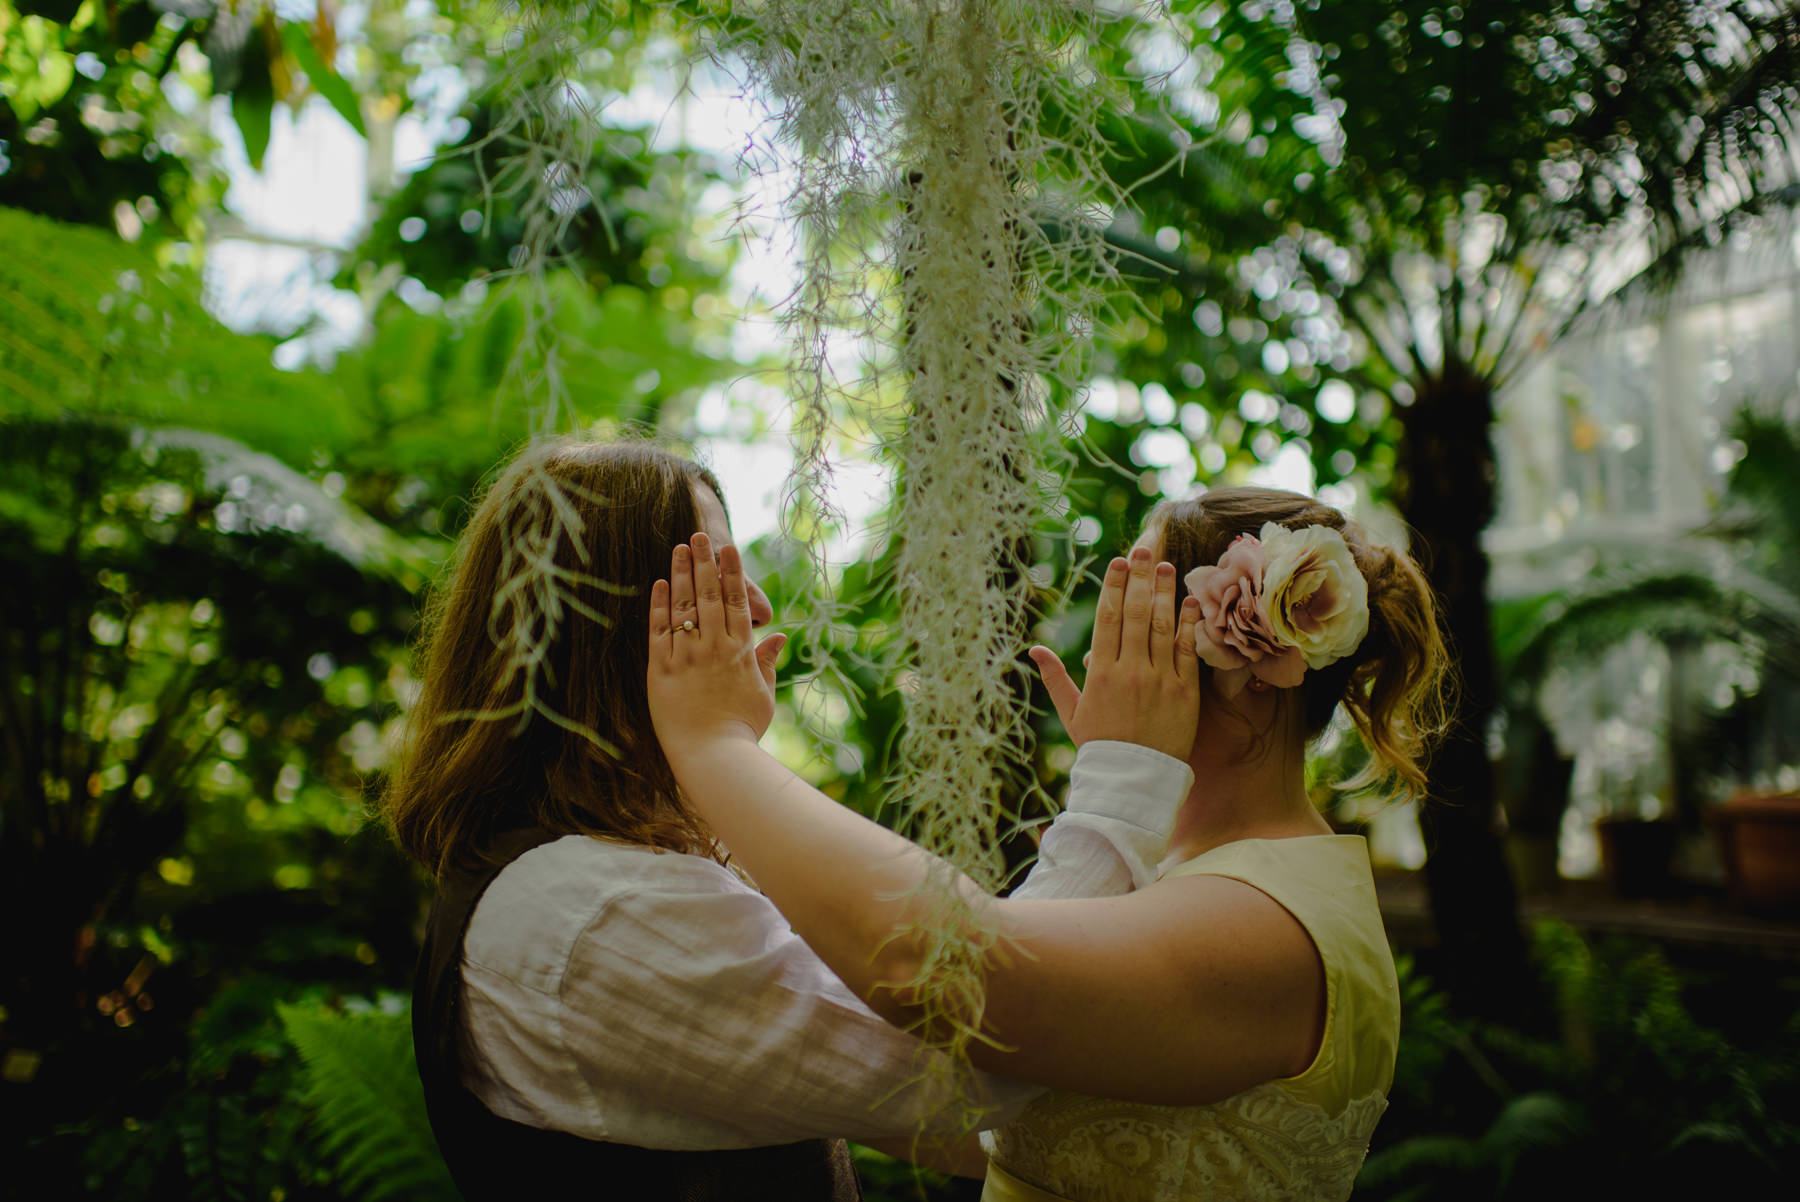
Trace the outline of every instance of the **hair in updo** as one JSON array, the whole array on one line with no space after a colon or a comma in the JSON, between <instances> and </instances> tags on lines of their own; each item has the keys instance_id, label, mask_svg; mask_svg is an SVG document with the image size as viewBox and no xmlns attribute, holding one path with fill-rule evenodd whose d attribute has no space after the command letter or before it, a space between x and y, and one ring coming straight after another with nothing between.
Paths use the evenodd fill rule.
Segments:
<instances>
[{"instance_id":1,"label":"hair in updo","mask_svg":"<svg viewBox=\"0 0 1800 1202\"><path fill-rule=\"evenodd\" d=\"M1409 555L1370 541L1362 529L1334 508L1295 492L1244 487L1213 490L1193 500L1161 502L1152 512L1146 525L1159 534L1162 557L1173 563L1180 579L1196 567L1215 564L1238 535L1257 535L1267 521L1292 529L1321 525L1340 532L1368 586L1369 633L1354 652L1330 666L1308 671L1298 689L1305 736L1310 740L1322 733L1341 703L1372 754L1367 768L1339 787L1355 788L1390 779L1402 798L1423 798L1426 784L1424 759L1445 726L1448 709L1447 653L1438 625L1434 595L1423 573Z\"/></svg>"}]
</instances>

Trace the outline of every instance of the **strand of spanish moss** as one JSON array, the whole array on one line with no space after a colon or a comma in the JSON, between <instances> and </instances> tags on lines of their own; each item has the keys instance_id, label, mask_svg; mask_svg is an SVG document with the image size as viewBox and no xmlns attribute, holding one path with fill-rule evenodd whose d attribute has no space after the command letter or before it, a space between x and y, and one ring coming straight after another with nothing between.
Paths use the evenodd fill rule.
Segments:
<instances>
[{"instance_id":1,"label":"strand of spanish moss","mask_svg":"<svg viewBox=\"0 0 1800 1202\"><path fill-rule=\"evenodd\" d=\"M846 525L833 485L837 444L846 440L843 416L869 409L881 383L879 368L854 379L840 379L831 353L846 331L871 335L879 342L887 320L868 248L877 245L892 203L878 175L883 131L878 102L893 68L878 48L893 42L890 5L862 0L770 0L732 6L747 35L715 48L718 58L743 64L750 89L780 102L777 139L745 157L752 172L786 171L793 181L782 207L798 260L798 284L777 312L789 349L788 374L794 459L783 494L782 531L809 569L808 598L793 638L794 654L805 667L794 696L803 723L821 750L835 737L823 716L828 696L859 709L860 697L846 669L862 656L844 618L856 600L839 594L826 556L831 535Z\"/></svg>"},{"instance_id":2,"label":"strand of spanish moss","mask_svg":"<svg viewBox=\"0 0 1800 1202\"><path fill-rule=\"evenodd\" d=\"M596 108L580 80L583 51L611 25L612 3L503 1L497 8L504 19L493 95L502 102L490 133L473 156L479 168L482 145L502 147L497 173L483 179L484 207L490 220L496 199L512 200L523 230L506 268L494 277L515 298L521 313L520 335L496 399L497 406L511 400L530 416L534 443L566 431L574 416L563 336L558 323L559 283L567 284L571 227L580 216L600 213L586 186L597 134ZM610 755L618 750L592 731L567 721L550 702L546 666L548 652L567 622L602 619L575 599L574 585L604 583L558 566L559 548L571 548L581 565L590 562L584 523L555 478L539 468L527 473L500 518L509 533L502 543L500 578L506 582L496 595L488 627L510 680L519 681L519 700L507 709L466 716L493 719L514 718L520 731L535 714L591 739Z\"/></svg>"}]
</instances>

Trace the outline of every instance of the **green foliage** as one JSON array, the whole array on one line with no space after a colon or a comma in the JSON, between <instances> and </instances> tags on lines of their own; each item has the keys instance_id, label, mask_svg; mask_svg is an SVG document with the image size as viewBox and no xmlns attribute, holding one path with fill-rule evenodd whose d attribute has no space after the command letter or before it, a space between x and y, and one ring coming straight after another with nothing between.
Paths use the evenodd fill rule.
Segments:
<instances>
[{"instance_id":1,"label":"green foliage","mask_svg":"<svg viewBox=\"0 0 1800 1202\"><path fill-rule=\"evenodd\" d=\"M282 1027L305 1064L303 1097L322 1128L322 1144L352 1194L369 1202L392 1197L453 1202L458 1198L431 1131L414 1058L409 1010L401 1006L346 1012L322 1006L277 1005Z\"/></svg>"},{"instance_id":2,"label":"green foliage","mask_svg":"<svg viewBox=\"0 0 1800 1202\"><path fill-rule=\"evenodd\" d=\"M718 164L687 151L652 151L653 129L604 128L604 145L578 184L587 200L551 249L597 293L621 284L644 292L678 310L720 290L731 244L707 230L708 215L695 210L695 202L722 173ZM508 158L512 148L495 126L503 117L504 99L490 96L469 105L462 117L468 132L416 172L388 198L338 282L348 285L357 273L390 262L437 293L450 297L472 279L508 272L527 233L524 188Z\"/></svg>"},{"instance_id":3,"label":"green foliage","mask_svg":"<svg viewBox=\"0 0 1800 1202\"><path fill-rule=\"evenodd\" d=\"M358 433L330 383L317 376L278 371L270 364L271 340L233 334L200 305L198 280L180 269L163 267L149 249L124 243L109 233L54 222L16 210L0 208L0 245L32 247L30 254L0 256L0 418L52 419L66 411L151 425L177 425L221 434L278 456L291 466L310 466L319 451L346 444Z\"/></svg>"},{"instance_id":4,"label":"green foliage","mask_svg":"<svg viewBox=\"0 0 1800 1202\"><path fill-rule=\"evenodd\" d=\"M939 1172L924 1169L864 1146L851 1144L852 1157L863 1192L863 1202L955 1202L959 1199L972 1199L979 1194L979 1184L969 1179L953 1178Z\"/></svg>"},{"instance_id":5,"label":"green foliage","mask_svg":"<svg viewBox=\"0 0 1800 1202\"><path fill-rule=\"evenodd\" d=\"M408 534L436 537L445 532L438 506L472 492L485 472L530 433L533 413L496 402L526 321L522 299L505 288L461 305L459 314L420 313L392 299L377 308L372 338L339 358L331 373L278 371L270 363L272 340L230 332L201 307L197 278L107 234L0 208L0 243L31 245L33 254L0 258L0 417L46 419L69 410L159 428L175 426L226 436L321 481L333 470L346 480L345 502ZM722 345L723 315L680 286L654 294L623 284L596 291L570 273L557 273L546 285L558 302L552 320L564 341L572 424L637 423L656 429L666 408L690 410L704 388L741 370ZM364 541L411 564L417 584L438 548L414 549L365 529Z\"/></svg>"},{"instance_id":6,"label":"green foliage","mask_svg":"<svg viewBox=\"0 0 1800 1202\"><path fill-rule=\"evenodd\" d=\"M389 848L362 844L364 775L382 763L381 733L407 680L395 671L429 563L418 550L288 465L215 432L125 421L88 393L95 417L13 411L0 420L0 555L10 586L0 594L0 740L0 902L28 914L0 977L0 1046L25 1058L30 1116L19 1137L40 1179L136 1197L305 1196L304 1133L284 1096L280 1056L252 1033L274 1017L239 977L263 961L281 997L296 991L293 979L363 978L410 964L417 886ZM58 233L89 234L45 224L44 258L55 260ZM119 402L156 417L156 393ZM262 430L298 429L292 414Z\"/></svg>"},{"instance_id":7,"label":"green foliage","mask_svg":"<svg viewBox=\"0 0 1800 1202\"><path fill-rule=\"evenodd\" d=\"M1599 575L1576 590L1518 601L1497 616L1505 673L1520 686L1540 686L1552 666L1583 660L1597 663L1606 653L1640 632L1662 642L1727 641L1760 653L1800 636L1800 598L1750 569L1711 558L1670 551L1654 562Z\"/></svg>"},{"instance_id":8,"label":"green foliage","mask_svg":"<svg viewBox=\"0 0 1800 1202\"><path fill-rule=\"evenodd\" d=\"M1744 454L1729 476L1714 518L1690 536L1653 549L1634 544L1597 548L1599 561L1589 576L1573 587L1496 603L1494 614L1494 643L1511 723L1528 736L1512 740L1511 752L1520 767L1535 751L1528 745L1540 726L1539 702L1555 673L1595 667L1629 640L1646 636L1676 652L1721 643L1746 656L1762 680L1745 694L1734 690L1724 705L1712 698L1712 681L1695 681L1701 688L1670 686L1668 736L1679 775L1674 785L1678 810L1693 801L1702 776L1722 772L1744 778L1783 762L1793 749L1782 708L1800 674L1800 576L1793 521L1800 520L1800 491L1793 486L1800 468L1800 442L1791 426L1746 406L1731 423ZM1523 786L1528 805L1545 793L1541 782Z\"/></svg>"},{"instance_id":9,"label":"green foliage","mask_svg":"<svg viewBox=\"0 0 1800 1202\"><path fill-rule=\"evenodd\" d=\"M273 11L266 11L241 40L241 47L234 58L235 84L230 90L230 107L252 169L260 170L271 138L273 114L277 99L273 74L273 59L271 44L277 35Z\"/></svg>"},{"instance_id":10,"label":"green foliage","mask_svg":"<svg viewBox=\"0 0 1800 1202\"><path fill-rule=\"evenodd\" d=\"M526 407L500 404L498 399L527 320L522 297L498 286L491 295L456 318L416 312L393 300L378 309L371 339L339 357L328 379L345 436L330 446L331 462L350 479L347 497L389 524L438 535L456 523L441 523L434 511L449 500L469 496L487 471L529 435L537 416ZM547 286L558 302L552 320L564 341L571 421L575 428L601 432L629 424L655 429L694 406L702 390L741 369L710 342L708 327L636 288L621 286L595 291L567 272L554 274Z\"/></svg>"},{"instance_id":11,"label":"green foliage","mask_svg":"<svg viewBox=\"0 0 1800 1202\"><path fill-rule=\"evenodd\" d=\"M112 228L120 205L131 215L126 219L165 238L196 237L203 212L222 197L223 183L209 161L213 140L204 123L172 108L161 86L172 77L204 94L206 81L180 69L177 52L205 23L169 14L150 0L123 0L115 4L19 4L0 2L0 206L30 209L62 220Z\"/></svg>"},{"instance_id":12,"label":"green foliage","mask_svg":"<svg viewBox=\"0 0 1800 1202\"><path fill-rule=\"evenodd\" d=\"M1754 1032L1754 1042L1737 1042L1695 1017L1687 998L1696 988L1657 949L1615 941L1591 943L1563 924L1545 920L1535 929L1535 957L1561 1017L1561 1036L1545 1040L1457 1014L1408 959L1402 958L1403 1031L1390 1109L1358 1181L1358 1199L1524 1199L1540 1196L1701 1196L1722 1180L1751 1190L1772 1188L1800 1167L1800 1124L1793 1119L1800 1081L1800 1027L1789 1012L1775 1027L1759 1027L1753 1016L1735 1028Z\"/></svg>"},{"instance_id":13,"label":"green foliage","mask_svg":"<svg viewBox=\"0 0 1800 1202\"><path fill-rule=\"evenodd\" d=\"M35 1180L45 1197L100 1196L131 1199L185 1198L201 1202L236 1202L280 1196L309 1202L337 1197L333 1176L317 1147L304 1108L297 1104L299 1062L283 1039L272 1010L275 1001L301 993L290 981L249 972L221 988L192 1024L162 1027L149 1013L131 1030L139 1039L111 1044L94 1060L88 1085L93 1094L79 1117L65 1118L46 1134L40 1116L21 1133L15 1170L21 1179ZM143 1072L142 1079L129 1083L121 1068ZM181 999L170 992L163 999L179 1009Z\"/></svg>"},{"instance_id":14,"label":"green foliage","mask_svg":"<svg viewBox=\"0 0 1800 1202\"><path fill-rule=\"evenodd\" d=\"M323 97L359 134L367 134L358 92L332 62L338 47L334 5L304 20L287 20L270 0L169 5L152 0L36 0L0 0L0 188L0 206L23 208L63 221L119 228L131 239L200 241L207 215L222 199L224 181L216 161L207 100L226 96L252 167L260 170L270 140L276 106L286 104L297 111L313 93ZM364 88L392 86L388 71L364 70L359 81ZM378 11L363 32L366 39L379 44L386 24ZM404 81L388 95L404 104ZM397 63L403 55L398 45L386 55ZM176 83L175 101L164 82ZM427 65L415 58L411 72Z\"/></svg>"},{"instance_id":15,"label":"green foliage","mask_svg":"<svg viewBox=\"0 0 1800 1202\"><path fill-rule=\"evenodd\" d=\"M314 40L318 30L310 31L298 23L288 23L280 27L281 42L316 90L358 134L367 137L367 132L357 96L350 86L323 58Z\"/></svg>"},{"instance_id":16,"label":"green foliage","mask_svg":"<svg viewBox=\"0 0 1800 1202\"><path fill-rule=\"evenodd\" d=\"M1759 412L1755 406L1745 406L1734 419L1730 431L1744 451L1727 480L1726 508L1736 510L1740 523L1739 536L1751 544L1751 568L1784 585L1796 595L1800 595L1800 459L1800 424Z\"/></svg>"},{"instance_id":17,"label":"green foliage","mask_svg":"<svg viewBox=\"0 0 1800 1202\"><path fill-rule=\"evenodd\" d=\"M1328 3L1175 4L1195 48L1182 69L1187 95L1151 95L1113 119L1114 174L1131 193L1134 212L1124 232L1146 245L1141 293L1147 312L1112 340L1123 371L1213 409L1217 444L1229 459L1269 460L1284 442L1304 444L1323 484L1356 472L1379 491L1396 482L1408 404L1442 390L1445 405L1481 400L1591 307L1627 282L1614 251L1646 239L1652 253L1643 280L1668 283L1691 252L1800 193L1786 144L1800 87L1800 19L1790 6L1739 0L1496 0L1445 6L1434 0L1332 0ZM1132 41L1098 47L1096 53L1159 63L1166 49ZM1469 444L1437 454L1464 467L1484 458ZM1486 386L1466 393L1444 386L1468 375ZM1489 415L1471 414L1470 436L1484 438Z\"/></svg>"}]
</instances>

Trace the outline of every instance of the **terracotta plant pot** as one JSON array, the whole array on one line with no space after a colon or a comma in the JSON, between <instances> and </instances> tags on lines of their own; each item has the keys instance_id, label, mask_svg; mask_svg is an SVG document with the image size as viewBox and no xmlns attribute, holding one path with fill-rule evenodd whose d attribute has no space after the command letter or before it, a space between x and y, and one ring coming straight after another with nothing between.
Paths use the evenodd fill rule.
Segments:
<instances>
[{"instance_id":1,"label":"terracotta plant pot","mask_svg":"<svg viewBox=\"0 0 1800 1202\"><path fill-rule=\"evenodd\" d=\"M1711 818L1734 901L1747 908L1767 912L1800 912L1800 793L1768 794L1740 794L1713 810Z\"/></svg>"},{"instance_id":2,"label":"terracotta plant pot","mask_svg":"<svg viewBox=\"0 0 1800 1202\"><path fill-rule=\"evenodd\" d=\"M1603 872L1618 897L1625 898L1643 898L1667 896L1674 890L1671 863L1679 829L1673 821L1609 818L1597 822Z\"/></svg>"}]
</instances>

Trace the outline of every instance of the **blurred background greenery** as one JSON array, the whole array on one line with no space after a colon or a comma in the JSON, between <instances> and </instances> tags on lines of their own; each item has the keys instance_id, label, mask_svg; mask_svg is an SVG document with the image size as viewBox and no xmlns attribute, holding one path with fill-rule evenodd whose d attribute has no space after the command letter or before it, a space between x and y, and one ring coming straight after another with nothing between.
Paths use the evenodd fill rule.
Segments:
<instances>
[{"instance_id":1,"label":"blurred background greenery","mask_svg":"<svg viewBox=\"0 0 1800 1202\"><path fill-rule=\"evenodd\" d=\"M1461 717L1421 813L1332 794L1356 753L1334 732L1312 766L1333 819L1372 836L1409 1002L1399 1078L1357 1196L1454 1199L1610 1190L1685 1197L1723 1181L1770 1189L1800 1166L1800 938L1791 886L1749 880L1743 860L1800 870L1800 546L1799 30L1793 4L1722 0L1171 4L1175 36L1125 35L1091 53L1154 79L1108 131L1137 208L1110 216L1141 305L1102 332L1065 525L1042 537L1040 637L1075 659L1088 631L1081 565L1130 542L1153 500L1207 483L1265 482L1316 491L1428 561L1462 671ZM0 609L0 893L11 919L0 975L0 1082L9 1178L57 1197L448 1197L411 1079L404 999L428 888L369 817L409 697L418 605L482 478L531 428L523 406L500 403L524 315L495 277L520 238L516 206L481 189L500 170L493 61L505 24L474 0L0 0ZM755 128L725 66L688 70L694 36L723 6L596 4L583 84L600 105L600 141L556 286L577 428L645 427L692 444L719 468L778 613L801 603L802 564L774 533L786 439L772 320L783 256L755 234L760 185L735 159ZM874 814L899 711L890 681L859 667L799 690L773 737L822 788ZM858 413L842 414L852 525L833 534L851 649L876 647L895 623L882 547L859 542L853 519L880 515L892 480L857 454ZM1033 814L1059 789L1073 752L1040 707ZM864 1151L872 1199L955 1190Z\"/></svg>"}]
</instances>

